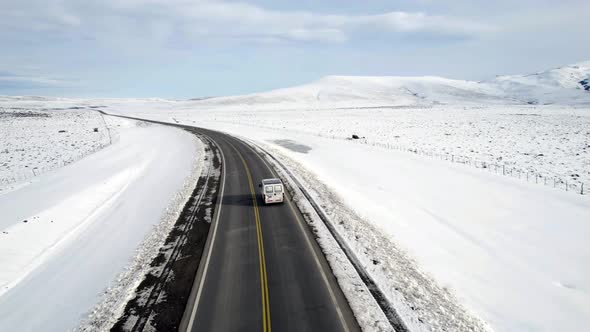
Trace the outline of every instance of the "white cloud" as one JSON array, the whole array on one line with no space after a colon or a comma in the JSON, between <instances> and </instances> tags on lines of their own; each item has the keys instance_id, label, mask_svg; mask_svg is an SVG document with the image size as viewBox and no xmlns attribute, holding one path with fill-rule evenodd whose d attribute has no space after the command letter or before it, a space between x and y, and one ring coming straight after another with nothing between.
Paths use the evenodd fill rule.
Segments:
<instances>
[{"instance_id":1,"label":"white cloud","mask_svg":"<svg viewBox=\"0 0 590 332\"><path fill-rule=\"evenodd\" d=\"M411 32L425 32L439 34L475 35L491 29L490 27L463 19L440 16L433 16L423 13L394 12L372 15L330 15L299 11L292 12L269 10L259 7L242 3L210 2L198 1L191 4L182 1L175 3L171 2L168 6L173 7L174 17L179 17L191 22L196 26L203 24L214 26L220 35L226 33L232 36L241 35L258 35L306 41L328 41L335 42L344 41L353 33L359 30L370 32L402 33Z\"/></svg>"},{"instance_id":2,"label":"white cloud","mask_svg":"<svg viewBox=\"0 0 590 332\"><path fill-rule=\"evenodd\" d=\"M477 35L490 29L484 25L464 19L437 15L433 16L424 13L390 12L373 15L337 15L321 14L305 11L285 11L271 10L245 3L217 1L157 0L90 0L82 2L73 0L65 0L54 3L37 0L6 0L0 3L0 25L23 30L32 29L68 32L79 30L92 37L111 38L121 38L133 34L144 39L163 39L176 38L180 36L193 38L190 42L216 38L269 41L344 42L356 32L400 34L411 32L436 34L467 35Z\"/></svg>"},{"instance_id":3,"label":"white cloud","mask_svg":"<svg viewBox=\"0 0 590 332\"><path fill-rule=\"evenodd\" d=\"M6 72L0 72L0 92L4 89L10 89L17 88L22 89L41 88L60 87L64 87L68 85L68 82L61 80L48 78L44 77L28 76L18 75Z\"/></svg>"}]
</instances>

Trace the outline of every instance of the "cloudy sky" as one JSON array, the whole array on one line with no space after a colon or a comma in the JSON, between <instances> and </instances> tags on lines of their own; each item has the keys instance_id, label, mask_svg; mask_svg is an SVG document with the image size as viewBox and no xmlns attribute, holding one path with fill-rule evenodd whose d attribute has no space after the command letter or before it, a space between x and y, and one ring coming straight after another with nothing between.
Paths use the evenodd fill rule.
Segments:
<instances>
[{"instance_id":1,"label":"cloudy sky","mask_svg":"<svg viewBox=\"0 0 590 332\"><path fill-rule=\"evenodd\" d=\"M327 75L438 75L452 78L482 80L501 74L527 73L590 59L590 0L497 0L493 1L473 0L248 0L240 1L182 0L0 0L0 95L40 95L82 97L148 97L183 98L240 94L306 83Z\"/></svg>"}]
</instances>

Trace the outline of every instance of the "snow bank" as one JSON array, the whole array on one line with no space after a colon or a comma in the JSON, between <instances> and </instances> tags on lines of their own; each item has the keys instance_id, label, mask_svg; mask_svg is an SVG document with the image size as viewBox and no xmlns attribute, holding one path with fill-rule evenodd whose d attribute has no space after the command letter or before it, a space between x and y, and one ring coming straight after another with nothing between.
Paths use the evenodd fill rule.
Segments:
<instances>
[{"instance_id":1,"label":"snow bank","mask_svg":"<svg viewBox=\"0 0 590 332\"><path fill-rule=\"evenodd\" d=\"M96 183L48 208L25 219L20 223L13 224L3 229L4 238L0 245L0 261L2 265L0 272L0 296L17 284L53 254L55 250L70 239L75 237L89 225L96 221L97 217L113 206L131 183L135 181L145 170L146 164L137 164L109 176L101 183Z\"/></svg>"},{"instance_id":2,"label":"snow bank","mask_svg":"<svg viewBox=\"0 0 590 332\"><path fill-rule=\"evenodd\" d=\"M124 275L129 281L141 275L141 257L149 257L149 252L159 248L159 241L166 237L166 230L173 224L185 201L187 188L191 189L200 173L199 158L203 153L203 148L195 136L177 129L153 125L138 125L137 121L108 119L117 130L119 138L115 143L77 162L41 175L28 185L0 195L0 282L2 286L0 301L0 330L12 331L67 330L75 328L90 312L97 302L110 287L116 287L119 302L124 300L126 295L134 285L133 281L125 283L120 282ZM122 303L110 302L114 311Z\"/></svg>"},{"instance_id":3,"label":"snow bank","mask_svg":"<svg viewBox=\"0 0 590 332\"><path fill-rule=\"evenodd\" d=\"M278 164L266 150L262 150L258 144L249 141L248 143L264 155L266 160L285 182L286 187L294 203L300 211L311 228L317 241L353 312L358 323L363 331L388 332L396 331L385 314L381 309L368 288L343 250L310 202L304 195L295 181L301 182L301 178L294 179L289 170L285 171L283 164Z\"/></svg>"}]
</instances>

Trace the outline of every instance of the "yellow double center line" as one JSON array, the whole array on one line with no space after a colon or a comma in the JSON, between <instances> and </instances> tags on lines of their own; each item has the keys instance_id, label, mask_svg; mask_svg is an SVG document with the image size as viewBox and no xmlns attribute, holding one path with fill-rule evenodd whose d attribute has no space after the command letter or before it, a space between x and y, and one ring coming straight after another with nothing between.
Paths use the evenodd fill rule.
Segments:
<instances>
[{"instance_id":1,"label":"yellow double center line","mask_svg":"<svg viewBox=\"0 0 590 332\"><path fill-rule=\"evenodd\" d=\"M271 320L270 316L269 293L265 259L264 244L260 219L255 189L252 179L250 171L244 158L234 145L226 141L236 152L243 164L246 172L253 201L255 220L257 233L258 247L261 287L262 309L262 314L263 332L271 332Z\"/></svg>"}]
</instances>

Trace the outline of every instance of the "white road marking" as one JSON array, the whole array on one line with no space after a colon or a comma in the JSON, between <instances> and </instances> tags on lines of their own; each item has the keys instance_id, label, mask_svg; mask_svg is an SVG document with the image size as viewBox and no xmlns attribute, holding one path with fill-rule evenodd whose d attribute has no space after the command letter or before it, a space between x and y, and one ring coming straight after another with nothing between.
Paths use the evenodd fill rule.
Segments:
<instances>
[{"instance_id":1,"label":"white road marking","mask_svg":"<svg viewBox=\"0 0 590 332\"><path fill-rule=\"evenodd\" d=\"M212 251L215 240L221 212L223 197L225 186L226 171L226 167L225 158L222 150L220 146L215 142L221 155L222 161L222 171L223 175L222 179L220 196L218 194L219 203L216 217L213 226L213 230L211 242L208 251L203 271L203 274L201 278L191 314L187 328L189 330L191 330L194 323L204 284L208 269ZM215 141L209 137L209 138L213 143Z\"/></svg>"}]
</instances>

